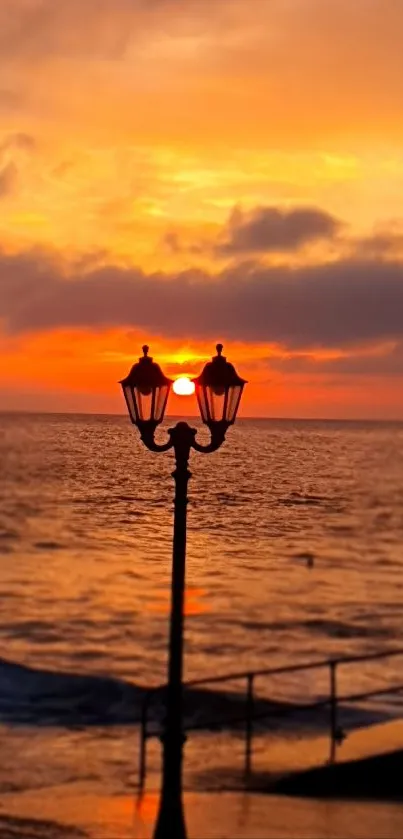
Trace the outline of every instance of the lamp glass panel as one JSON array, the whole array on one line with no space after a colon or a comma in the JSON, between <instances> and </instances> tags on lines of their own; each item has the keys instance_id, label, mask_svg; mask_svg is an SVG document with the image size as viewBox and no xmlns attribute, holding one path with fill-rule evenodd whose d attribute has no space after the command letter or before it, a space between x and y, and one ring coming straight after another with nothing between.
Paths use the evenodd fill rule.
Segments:
<instances>
[{"instance_id":1,"label":"lamp glass panel","mask_svg":"<svg viewBox=\"0 0 403 839\"><path fill-rule=\"evenodd\" d=\"M202 420L205 423L207 423L209 419L207 398L206 389L203 385L196 384L196 395L197 399Z\"/></svg>"},{"instance_id":2,"label":"lamp glass panel","mask_svg":"<svg viewBox=\"0 0 403 839\"><path fill-rule=\"evenodd\" d=\"M226 391L225 387L206 387L207 395L210 412L210 417L212 421L219 421L223 419L225 396Z\"/></svg>"},{"instance_id":3,"label":"lamp glass panel","mask_svg":"<svg viewBox=\"0 0 403 839\"><path fill-rule=\"evenodd\" d=\"M142 421L147 421L152 419L152 402L153 392L152 388L144 388L136 390L139 419Z\"/></svg>"},{"instance_id":4,"label":"lamp glass panel","mask_svg":"<svg viewBox=\"0 0 403 839\"><path fill-rule=\"evenodd\" d=\"M153 419L157 422L161 422L163 419L167 400L169 392L169 385L163 385L156 388L155 399L154 415Z\"/></svg>"},{"instance_id":5,"label":"lamp glass panel","mask_svg":"<svg viewBox=\"0 0 403 839\"><path fill-rule=\"evenodd\" d=\"M136 422L137 418L134 399L133 392L131 387L132 386L128 385L123 388L126 401L130 416L132 422Z\"/></svg>"},{"instance_id":6,"label":"lamp glass panel","mask_svg":"<svg viewBox=\"0 0 403 839\"><path fill-rule=\"evenodd\" d=\"M225 420L231 423L235 420L238 407L242 391L242 385L234 385L229 388L227 405L226 410Z\"/></svg>"}]
</instances>

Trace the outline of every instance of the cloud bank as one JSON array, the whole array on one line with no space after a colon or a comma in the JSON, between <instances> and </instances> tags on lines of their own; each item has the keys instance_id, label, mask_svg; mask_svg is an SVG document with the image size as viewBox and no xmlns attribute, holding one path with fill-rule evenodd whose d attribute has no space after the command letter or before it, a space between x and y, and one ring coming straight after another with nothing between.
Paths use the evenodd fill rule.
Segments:
<instances>
[{"instance_id":1,"label":"cloud bank","mask_svg":"<svg viewBox=\"0 0 403 839\"><path fill-rule=\"evenodd\" d=\"M399 262L385 262L373 260L343 259L333 263L292 268L263 266L255 263L243 263L213 276L202 271L190 270L175 275L156 273L148 275L139 269L123 268L112 265L67 275L56 262L42 253L0 255L0 309L3 329L10 334L55 329L65 327L97 329L111 327L134 327L169 337L186 336L277 343L292 349L347 347L365 343L400 340L403 336L403 265Z\"/></svg>"}]
</instances>

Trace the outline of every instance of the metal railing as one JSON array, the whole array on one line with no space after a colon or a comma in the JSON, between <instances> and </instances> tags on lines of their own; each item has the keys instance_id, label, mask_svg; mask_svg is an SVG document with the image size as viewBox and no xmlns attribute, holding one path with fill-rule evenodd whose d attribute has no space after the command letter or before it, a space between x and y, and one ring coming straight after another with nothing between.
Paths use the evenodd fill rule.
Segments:
<instances>
[{"instance_id":1,"label":"metal railing","mask_svg":"<svg viewBox=\"0 0 403 839\"><path fill-rule=\"evenodd\" d=\"M403 655L403 648L366 654L325 659L317 661L251 671L235 672L220 676L216 676L184 682L184 689L221 684L238 681L245 681L245 707L243 713L229 719L232 725L244 723L245 727L244 775L246 781L251 777L252 769L254 722L272 717L289 717L297 711L313 711L329 706L329 762L334 763L337 756L337 747L342 743L346 736L339 723L339 710L342 703L352 703L388 694L403 694L403 684L343 695L339 695L337 679L339 666L392 658ZM270 702L270 707L262 711L256 711L255 681L258 677L275 676L301 672L313 671L327 668L329 672L329 693L327 697L312 702L300 703L280 701ZM147 740L161 734L149 728L150 708L156 697L164 695L165 685L161 685L146 692L141 708L140 729L140 747L138 781L139 791L144 790L147 770ZM183 733L218 728L229 721L228 715L187 725Z\"/></svg>"}]
</instances>

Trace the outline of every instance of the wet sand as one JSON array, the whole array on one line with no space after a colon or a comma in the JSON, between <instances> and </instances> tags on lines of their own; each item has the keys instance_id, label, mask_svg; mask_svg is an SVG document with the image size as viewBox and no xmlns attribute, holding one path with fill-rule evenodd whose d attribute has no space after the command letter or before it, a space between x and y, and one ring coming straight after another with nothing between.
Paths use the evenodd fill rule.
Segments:
<instances>
[{"instance_id":1,"label":"wet sand","mask_svg":"<svg viewBox=\"0 0 403 839\"><path fill-rule=\"evenodd\" d=\"M397 721L352 733L340 749L338 765L330 766L292 766L292 773L278 780L276 793L273 789L273 774L257 772L254 777L255 791L185 793L185 807L190 839L324 839L400 839L403 834L403 721ZM6 793L0 799L0 839L133 839L149 839L152 835L159 798L157 792L146 792L139 801L135 796L103 796L83 783L71 784L18 794ZM318 751L310 750L306 756L308 765L327 745L324 739ZM286 766L290 754L284 749L282 768Z\"/></svg>"},{"instance_id":2,"label":"wet sand","mask_svg":"<svg viewBox=\"0 0 403 839\"><path fill-rule=\"evenodd\" d=\"M401 839L403 828L403 805L389 803L324 801L246 793L221 793L207 794L197 793L185 795L186 814L190 839L284 839L363 839ZM71 788L57 788L45 796L36 794L14 800L8 795L3 800L3 811L7 810L7 821L0 815L0 839L81 839L88 837L95 839L148 839L152 834L158 799L156 794L147 794L139 805L127 797L100 798Z\"/></svg>"}]
</instances>

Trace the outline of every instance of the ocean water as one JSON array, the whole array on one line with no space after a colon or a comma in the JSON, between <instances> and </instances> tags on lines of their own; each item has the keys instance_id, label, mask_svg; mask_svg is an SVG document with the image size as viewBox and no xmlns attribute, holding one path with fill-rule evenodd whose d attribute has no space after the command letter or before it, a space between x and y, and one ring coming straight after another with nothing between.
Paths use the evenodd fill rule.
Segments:
<instances>
[{"instance_id":1,"label":"ocean water","mask_svg":"<svg viewBox=\"0 0 403 839\"><path fill-rule=\"evenodd\" d=\"M172 536L172 455L146 452L126 417L4 414L0 416L0 733L2 744L0 793L76 782L118 792L133 788L136 770L139 708L145 689L165 682ZM189 493L185 678L192 679L343 655L402 648L403 566L403 423L243 420L230 430L222 450L209 456L192 453ZM213 771L219 742L222 756L240 750L239 736L224 728L219 735L205 734L187 748L190 784L206 783L206 769ZM256 687L262 702L326 695L326 674L314 672L261 681ZM401 683L403 657L343 670L340 687L343 692ZM403 714L403 703L399 696L384 694L376 700L346 709L346 720L354 726ZM221 707L224 691L235 704L241 685L235 683L194 694L189 713L199 715L208 707ZM320 716L308 724L320 728L328 724ZM158 744L154 744L151 769L158 764Z\"/></svg>"}]
</instances>

